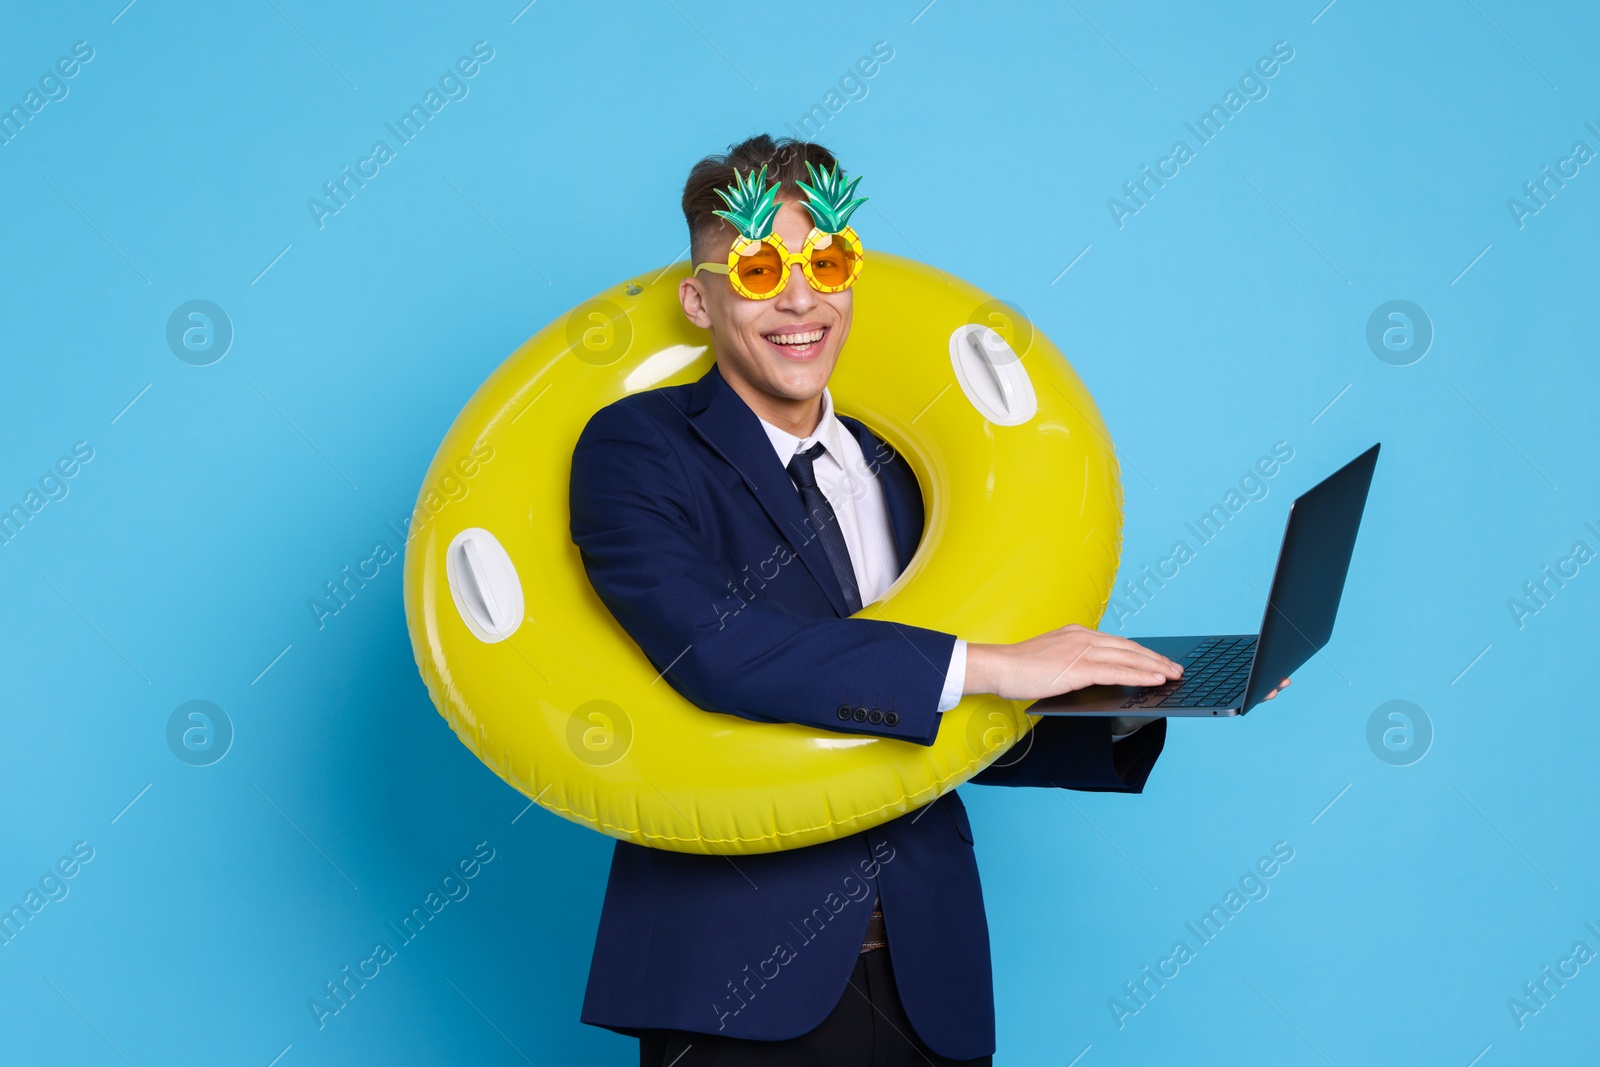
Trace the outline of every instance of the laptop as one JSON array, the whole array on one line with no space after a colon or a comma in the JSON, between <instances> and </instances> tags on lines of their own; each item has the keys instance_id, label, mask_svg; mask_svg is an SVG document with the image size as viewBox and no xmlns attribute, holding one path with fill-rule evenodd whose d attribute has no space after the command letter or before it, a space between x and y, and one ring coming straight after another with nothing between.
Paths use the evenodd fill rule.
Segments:
<instances>
[{"instance_id":1,"label":"laptop","mask_svg":"<svg viewBox=\"0 0 1600 1067\"><path fill-rule=\"evenodd\" d=\"M1331 635L1380 446L1375 445L1296 499L1292 505L1259 634L1134 638L1138 643L1183 665L1183 677L1156 687L1096 685L1036 702L1027 709L1028 715L1155 716L1241 716L1263 700L1269 692L1325 646Z\"/></svg>"}]
</instances>

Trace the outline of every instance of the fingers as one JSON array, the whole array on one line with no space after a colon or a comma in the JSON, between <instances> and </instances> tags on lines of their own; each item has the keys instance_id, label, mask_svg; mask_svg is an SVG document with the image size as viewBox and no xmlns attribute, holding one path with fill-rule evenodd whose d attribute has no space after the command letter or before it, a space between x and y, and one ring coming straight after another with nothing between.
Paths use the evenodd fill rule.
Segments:
<instances>
[{"instance_id":1,"label":"fingers","mask_svg":"<svg viewBox=\"0 0 1600 1067\"><path fill-rule=\"evenodd\" d=\"M1132 649L1158 660L1164 668L1168 670L1175 676L1180 675L1183 669L1181 664L1144 646L1132 641L1127 641L1127 646Z\"/></svg>"},{"instance_id":2,"label":"fingers","mask_svg":"<svg viewBox=\"0 0 1600 1067\"><path fill-rule=\"evenodd\" d=\"M1180 673L1180 667L1173 661L1134 644L1131 648L1112 646L1095 646L1088 657L1098 662L1108 663L1160 673L1165 677L1177 677Z\"/></svg>"},{"instance_id":3,"label":"fingers","mask_svg":"<svg viewBox=\"0 0 1600 1067\"><path fill-rule=\"evenodd\" d=\"M1087 630L1092 644L1101 647L1137 652L1156 659L1163 668L1171 669L1175 672L1181 672L1181 665L1170 659L1129 639L1099 631Z\"/></svg>"},{"instance_id":4,"label":"fingers","mask_svg":"<svg viewBox=\"0 0 1600 1067\"><path fill-rule=\"evenodd\" d=\"M1024 661L1032 660L1032 665L1017 676L1015 689L1033 694L1033 699L1094 685L1119 685L1137 687L1157 687L1182 676L1182 665L1131 640L1069 623L1057 630L1022 643Z\"/></svg>"},{"instance_id":5,"label":"fingers","mask_svg":"<svg viewBox=\"0 0 1600 1067\"><path fill-rule=\"evenodd\" d=\"M1145 686L1159 686L1178 676L1177 671L1164 666L1170 661L1147 652L1106 646L1095 646L1077 663L1076 672L1090 684Z\"/></svg>"},{"instance_id":6,"label":"fingers","mask_svg":"<svg viewBox=\"0 0 1600 1067\"><path fill-rule=\"evenodd\" d=\"M1111 663L1097 662L1090 664L1079 665L1086 685L1119 685L1145 687L1162 685L1169 679L1160 671Z\"/></svg>"}]
</instances>

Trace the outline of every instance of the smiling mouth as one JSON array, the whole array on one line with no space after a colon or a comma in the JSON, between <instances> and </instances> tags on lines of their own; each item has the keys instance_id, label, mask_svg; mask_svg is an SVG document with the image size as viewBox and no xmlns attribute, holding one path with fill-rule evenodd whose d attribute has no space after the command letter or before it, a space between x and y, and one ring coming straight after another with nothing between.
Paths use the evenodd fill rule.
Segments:
<instances>
[{"instance_id":1,"label":"smiling mouth","mask_svg":"<svg viewBox=\"0 0 1600 1067\"><path fill-rule=\"evenodd\" d=\"M786 358L794 360L807 360L815 357L822 350L822 344L831 328L824 326L800 330L786 330L763 334L763 338Z\"/></svg>"}]
</instances>

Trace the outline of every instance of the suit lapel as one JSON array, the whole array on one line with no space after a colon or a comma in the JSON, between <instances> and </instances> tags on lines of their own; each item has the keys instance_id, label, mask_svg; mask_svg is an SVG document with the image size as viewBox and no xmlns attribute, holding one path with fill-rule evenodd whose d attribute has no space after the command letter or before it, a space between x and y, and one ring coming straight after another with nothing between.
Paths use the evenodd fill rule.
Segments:
<instances>
[{"instance_id":1,"label":"suit lapel","mask_svg":"<svg viewBox=\"0 0 1600 1067\"><path fill-rule=\"evenodd\" d=\"M806 525L807 516L793 481L777 457L758 417L726 382L715 363L690 389L687 409L683 411L693 431L736 470L754 494L760 506L823 591L838 616L846 617L849 613L840 584L819 539ZM656 395L667 398L663 391L654 391Z\"/></svg>"}]
</instances>

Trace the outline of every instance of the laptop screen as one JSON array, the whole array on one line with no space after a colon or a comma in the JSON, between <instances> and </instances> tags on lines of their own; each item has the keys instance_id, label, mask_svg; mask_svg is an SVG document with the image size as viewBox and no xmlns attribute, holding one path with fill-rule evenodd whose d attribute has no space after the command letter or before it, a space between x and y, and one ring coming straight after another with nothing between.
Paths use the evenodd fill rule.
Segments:
<instances>
[{"instance_id":1,"label":"laptop screen","mask_svg":"<svg viewBox=\"0 0 1600 1067\"><path fill-rule=\"evenodd\" d=\"M1250 685L1241 709L1247 711L1262 700L1281 679L1288 677L1326 644L1333 628L1380 445L1376 444L1295 500L1291 510L1263 621Z\"/></svg>"}]
</instances>

